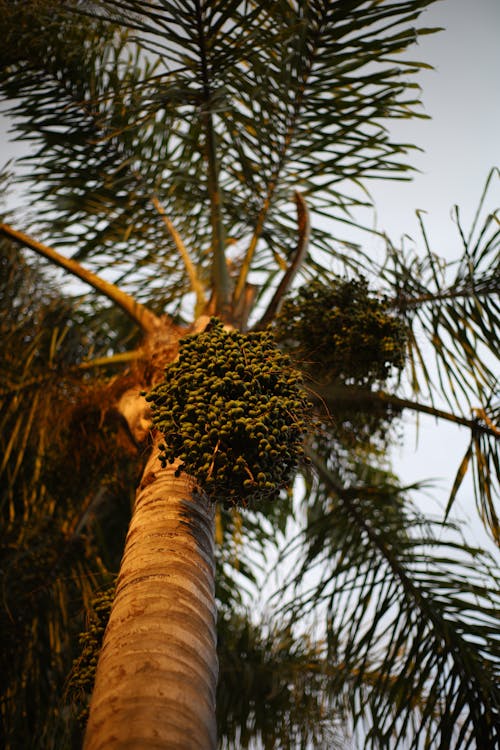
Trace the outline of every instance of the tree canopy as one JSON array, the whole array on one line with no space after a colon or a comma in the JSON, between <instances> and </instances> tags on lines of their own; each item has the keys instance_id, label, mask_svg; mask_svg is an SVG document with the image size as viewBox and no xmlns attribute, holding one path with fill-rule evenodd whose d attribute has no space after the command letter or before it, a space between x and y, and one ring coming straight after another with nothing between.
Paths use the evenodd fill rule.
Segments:
<instances>
[{"instance_id":1,"label":"tree canopy","mask_svg":"<svg viewBox=\"0 0 500 750\"><path fill-rule=\"evenodd\" d=\"M427 29L420 16L432 1L198 0L1 1L0 87L14 137L26 143L26 155L3 171L3 195L10 199L0 229L0 418L2 729L5 748L66 748L79 746L95 663L147 447L124 417L127 388L141 382L154 406L153 418L172 436L163 455L181 458L210 496L226 488L215 518L219 656L217 715L221 747L358 747L495 748L500 726L498 576L493 555L473 545L455 512L455 498L471 472L477 510L491 539L498 545L498 440L499 242L498 213L484 212L484 197L498 187L498 170L492 169L471 228L463 227L457 210L457 259L448 263L437 255L421 221L421 243L409 249L386 240L386 256L380 264L349 238L349 226L360 224L358 209L370 205L370 178L409 179L413 144L394 143L389 125L392 118L421 117L419 89L412 78L425 65L404 54ZM392 473L387 454L411 411L451 422L471 436L440 517L425 513L413 498L416 489ZM162 384L154 384L158 320L180 333L180 354ZM212 423L205 435L201 421L180 419L203 404ZM261 613L254 610L273 573L278 579ZM259 474L240 453L250 445ZM201 315L213 318L203 332L196 327Z\"/></svg>"}]
</instances>

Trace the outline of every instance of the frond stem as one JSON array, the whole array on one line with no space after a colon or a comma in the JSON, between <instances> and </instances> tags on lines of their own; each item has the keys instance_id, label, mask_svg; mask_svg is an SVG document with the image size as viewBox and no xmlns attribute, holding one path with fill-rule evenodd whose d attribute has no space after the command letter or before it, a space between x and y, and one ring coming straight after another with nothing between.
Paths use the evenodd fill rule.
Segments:
<instances>
[{"instance_id":1,"label":"frond stem","mask_svg":"<svg viewBox=\"0 0 500 750\"><path fill-rule=\"evenodd\" d=\"M297 92L292 112L287 126L285 135L277 163L268 184L267 193L260 209L255 228L248 248L240 270L233 297L236 307L243 293L255 251L263 229L272 201L281 171L286 161L286 157L296 129L297 120L300 114L305 94L307 83L313 67L314 57L317 47L320 30L319 25L315 32L310 53L305 65L302 75L302 80Z\"/></svg>"},{"instance_id":2,"label":"frond stem","mask_svg":"<svg viewBox=\"0 0 500 750\"><path fill-rule=\"evenodd\" d=\"M56 372L59 377L68 377L75 374L79 371L102 367L106 367L136 360L140 358L142 354L141 350L131 350L133 351L121 352L108 357L101 357L86 361L62 371L55 369L50 371L48 375L31 378L15 384L7 384L7 387L0 389L0 399L32 387L39 387L50 382Z\"/></svg>"},{"instance_id":3,"label":"frond stem","mask_svg":"<svg viewBox=\"0 0 500 750\"><path fill-rule=\"evenodd\" d=\"M390 303L399 309L405 309L417 307L424 304L455 299L483 296L498 294L499 288L498 278L495 274L471 286L465 285L453 288L451 287L440 292L423 294L417 297L406 297L398 296Z\"/></svg>"},{"instance_id":4,"label":"frond stem","mask_svg":"<svg viewBox=\"0 0 500 750\"><path fill-rule=\"evenodd\" d=\"M309 241L310 227L309 213L305 199L299 191L295 191L294 197L297 209L298 227L298 237L297 246L292 258L291 262L275 292L275 293L264 314L255 327L256 330L261 330L267 326L274 318L279 311L284 297L288 291L296 274L300 267L307 251Z\"/></svg>"},{"instance_id":5,"label":"frond stem","mask_svg":"<svg viewBox=\"0 0 500 750\"><path fill-rule=\"evenodd\" d=\"M401 398L383 391L371 391L353 386L335 385L315 386L316 392L329 403L330 408L337 402L358 404L380 402L393 406L399 409L406 409L425 414L468 428L473 432L486 434L497 438L500 437L500 431L487 416L483 409L474 409L477 415L475 419L466 418L413 400Z\"/></svg>"},{"instance_id":6,"label":"frond stem","mask_svg":"<svg viewBox=\"0 0 500 750\"><path fill-rule=\"evenodd\" d=\"M141 329L145 333L153 333L160 325L160 319L147 308L114 285L81 266L77 261L59 254L56 250L36 240L6 224L0 224L0 234L28 248L41 255L91 286L121 308Z\"/></svg>"},{"instance_id":7,"label":"frond stem","mask_svg":"<svg viewBox=\"0 0 500 750\"><path fill-rule=\"evenodd\" d=\"M206 302L204 286L197 274L196 268L184 243L179 233L167 215L157 196L153 195L150 200L160 216L178 251L184 264L192 289L196 296L196 309L200 314L205 308Z\"/></svg>"},{"instance_id":8,"label":"frond stem","mask_svg":"<svg viewBox=\"0 0 500 750\"><path fill-rule=\"evenodd\" d=\"M201 119L204 127L206 140L205 148L208 169L207 178L207 185L209 197L212 232L212 252L213 256L212 273L215 295L215 312L220 314L223 319L229 319L230 293L230 282L225 253L225 231L223 221L223 197L219 182L219 170L217 158L216 138L211 107L212 95L210 90L207 52L203 27L203 11L202 4L196 0L196 17L203 89L203 102L201 110Z\"/></svg>"},{"instance_id":9,"label":"frond stem","mask_svg":"<svg viewBox=\"0 0 500 750\"><path fill-rule=\"evenodd\" d=\"M140 358L142 353L141 350L132 350L130 351L120 352L108 357L100 357L80 363L75 369L84 370L108 366L136 360Z\"/></svg>"}]
</instances>

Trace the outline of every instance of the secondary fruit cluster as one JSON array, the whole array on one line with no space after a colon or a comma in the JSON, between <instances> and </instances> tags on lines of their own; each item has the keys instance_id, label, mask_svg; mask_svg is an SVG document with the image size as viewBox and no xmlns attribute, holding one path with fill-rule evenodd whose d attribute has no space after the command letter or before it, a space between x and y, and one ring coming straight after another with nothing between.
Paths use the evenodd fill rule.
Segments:
<instances>
[{"instance_id":1,"label":"secondary fruit cluster","mask_svg":"<svg viewBox=\"0 0 500 750\"><path fill-rule=\"evenodd\" d=\"M115 583L94 596L91 602L86 630L80 634L79 641L80 655L74 661L67 685L67 696L75 711L78 719L84 726L88 718L89 708L89 699L94 685L96 669L105 630L109 619L115 592Z\"/></svg>"},{"instance_id":2,"label":"secondary fruit cluster","mask_svg":"<svg viewBox=\"0 0 500 750\"><path fill-rule=\"evenodd\" d=\"M328 285L320 281L314 281L299 289L296 296L285 301L277 321L276 336L301 362L304 367L332 380L366 385L386 380L393 368L399 369L404 365L407 333L404 323L391 313L389 300L370 292L366 278L361 277L351 280L335 278Z\"/></svg>"},{"instance_id":3,"label":"secondary fruit cluster","mask_svg":"<svg viewBox=\"0 0 500 750\"><path fill-rule=\"evenodd\" d=\"M152 420L165 437L161 457L163 464L180 459L177 475L182 469L195 478L208 496L230 504L247 504L253 501L277 498L281 489L289 484L304 453L302 446L309 403L302 389L300 375L292 368L289 357L278 350L270 332L247 333L226 329L218 320L213 318L204 332L181 339L179 358L165 369L165 379L149 393L146 399L152 403Z\"/></svg>"}]
</instances>

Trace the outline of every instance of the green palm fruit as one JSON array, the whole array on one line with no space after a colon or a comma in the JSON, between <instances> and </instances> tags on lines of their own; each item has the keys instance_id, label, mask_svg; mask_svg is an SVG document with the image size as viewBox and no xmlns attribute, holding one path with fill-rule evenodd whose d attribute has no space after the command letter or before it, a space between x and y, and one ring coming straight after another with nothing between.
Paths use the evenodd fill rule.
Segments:
<instances>
[{"instance_id":1,"label":"green palm fruit","mask_svg":"<svg viewBox=\"0 0 500 750\"><path fill-rule=\"evenodd\" d=\"M146 396L152 407L153 423L167 437L160 450L163 465L177 457L183 462L176 472L185 471L194 477L213 501L219 496L226 502L247 504L261 498L272 499L279 496L280 489L290 483L303 455L299 450L306 430L305 416L310 406L301 387L300 375L291 372L290 358L278 350L270 332L243 334L237 331L226 332L220 322L213 320L209 330L181 340L179 358L165 369L165 380L157 386Z\"/></svg>"}]
</instances>

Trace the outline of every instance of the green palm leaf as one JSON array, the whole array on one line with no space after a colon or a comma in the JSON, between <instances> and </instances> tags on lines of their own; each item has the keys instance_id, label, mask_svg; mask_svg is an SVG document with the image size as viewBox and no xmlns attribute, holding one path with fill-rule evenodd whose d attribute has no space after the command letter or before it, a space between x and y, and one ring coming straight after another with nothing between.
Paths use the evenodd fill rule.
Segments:
<instances>
[{"instance_id":1,"label":"green palm leaf","mask_svg":"<svg viewBox=\"0 0 500 750\"><path fill-rule=\"evenodd\" d=\"M355 373L343 373L347 382L313 382L319 423L312 423L313 469L305 473L307 525L300 538L302 561L285 593L291 621L278 626L255 623L244 606L256 596L268 561L304 512L288 495L275 504L241 513L223 508L217 511L217 586L223 683L218 691L222 743L291 747L343 745L352 722L361 747L493 748L498 740L498 581L488 556L464 542L454 524L424 519L394 479L373 465L386 450L393 416L409 408L443 417L471 429L471 442L452 487L448 511L470 467L483 520L498 535L495 480L499 475L497 385L491 357L498 354L498 217L479 212L468 235L458 223L464 253L459 263L444 265L433 252L422 223L425 258L390 247L382 269L353 243L337 243L344 226L358 225L354 209L370 202L365 182L372 177L407 178L409 144L394 143L387 130L387 119L420 116L418 90L408 79L423 66L400 57L419 36L418 18L432 0L382 3L375 0L238 2L231 0L113 0L89 3L1 2L4 43L0 51L0 88L7 98L14 132L32 148L23 163L30 206L36 199L36 214L21 213L32 228L160 314L166 311L177 321L206 311L244 325L252 304L269 310L296 273L333 284L332 271L374 274L409 329L408 380L393 378L394 391L408 385L425 403L357 385ZM75 654L76 636L94 590L111 580L117 568L130 509L130 494L141 459L112 407L139 351L138 334L120 312L78 292L67 300L2 239L1 388L2 632L12 657L3 666L6 690L1 707L7 746L65 747L72 724L60 702L64 677ZM304 639L297 617L318 624L325 615L324 642ZM435 373L421 341L425 337L434 349ZM318 223L326 217L334 221L331 232ZM77 622L71 621L69 602L78 608ZM308 212L313 226L307 255ZM433 402L444 398L447 413ZM294 201L299 209L299 240Z\"/></svg>"},{"instance_id":2,"label":"green palm leaf","mask_svg":"<svg viewBox=\"0 0 500 750\"><path fill-rule=\"evenodd\" d=\"M309 522L305 530L304 563L295 580L295 586L310 579L313 570L317 582L304 589L298 604L290 606L294 620L311 607L323 607L327 620L329 666L333 672L332 691L342 685L366 747L404 747L409 734L415 747L421 742L428 747L495 747L498 740L500 697L498 686L498 580L491 560L485 553L466 544L452 525L424 518L408 504L401 489L387 482L353 484L339 476L318 455L311 453L317 477L311 489ZM442 535L445 530L452 535L447 541Z\"/></svg>"},{"instance_id":3,"label":"green palm leaf","mask_svg":"<svg viewBox=\"0 0 500 750\"><path fill-rule=\"evenodd\" d=\"M422 236L426 254L422 259L413 254L406 255L389 245L387 260L382 275L395 295L395 305L406 317L414 332L410 353L413 361L425 362L427 354L417 345L422 335L433 347L437 373L434 378L424 371L411 385L418 394L425 386L432 395L438 391L451 409L462 409L464 403L470 408L486 401L497 386L497 377L493 367L493 360L498 354L497 347L499 332L499 248L500 232L497 212L485 213L484 208L485 199L491 195L498 179L498 170L494 168L487 179L470 232L467 237L461 225L459 209L455 208L458 232L463 249L459 260L447 263L433 251L421 219Z\"/></svg>"},{"instance_id":4,"label":"green palm leaf","mask_svg":"<svg viewBox=\"0 0 500 750\"><path fill-rule=\"evenodd\" d=\"M498 543L499 536L498 518L495 506L500 480L498 452L498 378L496 365L498 360L500 271L500 235L497 211L485 213L484 206L498 179L498 170L493 168L486 182L470 231L466 233L461 225L459 208L454 209L463 250L459 260L448 263L432 252L430 242L421 223L426 255L422 260L415 254L406 255L389 245L387 262L380 276L391 286L395 306L406 317L411 333L409 340L409 383L414 393L428 398L433 406L438 398L471 429L471 443L459 468L450 495L447 509L449 513L468 467L473 469L475 495L480 515Z\"/></svg>"},{"instance_id":5,"label":"green palm leaf","mask_svg":"<svg viewBox=\"0 0 500 750\"><path fill-rule=\"evenodd\" d=\"M156 196L195 260L202 280L225 274L221 261L227 238L236 238L234 296L240 296L251 265L274 265L276 256L269 250L279 237L279 252L285 259L293 250L295 227L288 218L290 200L296 188L315 196L315 209L344 218L366 195L356 195L359 177L403 175L408 168L403 159L410 147L392 143L384 127L388 117L415 116L418 102L400 76L418 70L416 63L395 62L394 55L413 43L418 32L412 24L430 0L387 6L359 3L212 3L206 7L194 1L187 3L150 3L146 11L139 2L101 3L95 5L97 17L82 25L70 16L37 11L36 40L31 30L32 16L18 8L14 20L18 34L13 50L7 44L1 85L8 96L16 90L19 100L10 112L25 136L39 145L28 166L38 175L37 190L47 206L51 234L77 246L77 258L94 259L96 271L108 267L111 249L116 277L122 284L140 268L140 284L134 275L136 291L147 293L155 306L167 305L186 291L186 280L177 263L160 217L151 210L151 197ZM169 297L156 281L158 274L169 277ZM208 262L208 247L219 247L219 260ZM318 232L319 247L326 248Z\"/></svg>"},{"instance_id":6,"label":"green palm leaf","mask_svg":"<svg viewBox=\"0 0 500 750\"><path fill-rule=\"evenodd\" d=\"M0 522L2 527L0 550L0 577L2 652L2 695L0 706L2 744L7 748L25 746L49 748L63 747L68 741L68 718L62 698L64 682L72 661L77 633L81 628L84 608L93 592L118 564L130 508L128 493L118 479L117 459L102 449L110 438L102 433L93 444L87 437L103 418L98 405L91 403L86 373L77 366L93 348L90 341L80 336L77 312L39 272L25 263L10 243L3 239L0 245L0 264L4 283L0 291L1 328L0 387ZM116 544L103 546L98 536L111 530ZM71 477L66 470L67 462L77 453ZM108 515L111 502L115 503L116 518L110 519Z\"/></svg>"}]
</instances>

